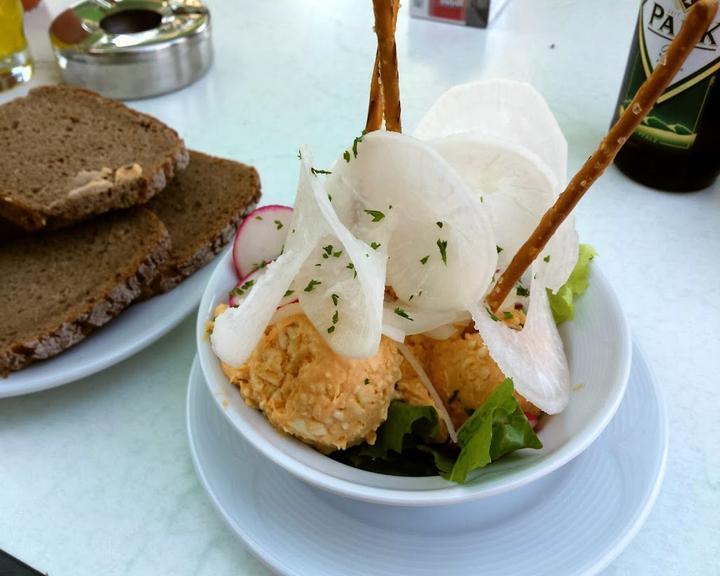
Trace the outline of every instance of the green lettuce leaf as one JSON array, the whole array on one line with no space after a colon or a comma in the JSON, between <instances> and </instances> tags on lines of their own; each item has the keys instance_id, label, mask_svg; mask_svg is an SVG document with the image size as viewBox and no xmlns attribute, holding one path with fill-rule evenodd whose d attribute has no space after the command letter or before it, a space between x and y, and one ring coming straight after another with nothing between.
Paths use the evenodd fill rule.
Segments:
<instances>
[{"instance_id":1,"label":"green lettuce leaf","mask_svg":"<svg viewBox=\"0 0 720 576\"><path fill-rule=\"evenodd\" d=\"M387 420L379 427L375 444L371 446L366 443L341 451L334 452L331 456L335 459L355 467L375 472L407 476L425 476L437 474L436 458L442 458L430 450L425 450L425 442L435 436L439 427L437 412L430 406L414 406L399 400L393 400L390 405Z\"/></svg>"},{"instance_id":2,"label":"green lettuce leaf","mask_svg":"<svg viewBox=\"0 0 720 576\"><path fill-rule=\"evenodd\" d=\"M521 448L542 448L541 444L513 395L513 386L511 379L506 379L471 416L458 431L458 446L443 445L431 443L439 428L438 414L431 406L414 406L395 399L390 406L387 420L378 429L376 443L371 446L365 443L342 451L336 451L331 455L334 459L357 468L379 473L406 476L433 476L439 474L455 482L464 483L470 472Z\"/></svg>"},{"instance_id":3,"label":"green lettuce leaf","mask_svg":"<svg viewBox=\"0 0 720 576\"><path fill-rule=\"evenodd\" d=\"M585 292L589 284L590 264L597 252L589 244L580 244L578 260L566 283L554 294L548 289L548 295L551 308L556 324L560 324L568 320L572 320L574 316L574 299Z\"/></svg>"},{"instance_id":4,"label":"green lettuce leaf","mask_svg":"<svg viewBox=\"0 0 720 576\"><path fill-rule=\"evenodd\" d=\"M460 484L464 483L469 472L483 467L520 448L542 448L542 444L536 435L513 394L512 379L506 379L467 420L458 432L459 455L447 478Z\"/></svg>"}]
</instances>

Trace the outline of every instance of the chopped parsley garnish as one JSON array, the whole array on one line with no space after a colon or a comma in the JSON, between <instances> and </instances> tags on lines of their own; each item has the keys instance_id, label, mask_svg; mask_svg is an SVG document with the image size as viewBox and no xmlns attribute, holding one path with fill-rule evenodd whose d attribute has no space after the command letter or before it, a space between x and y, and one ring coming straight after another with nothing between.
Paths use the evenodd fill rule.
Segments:
<instances>
[{"instance_id":1,"label":"chopped parsley garnish","mask_svg":"<svg viewBox=\"0 0 720 576\"><path fill-rule=\"evenodd\" d=\"M253 265L251 272L252 271L253 272L266 267L268 263L266 261L262 261Z\"/></svg>"},{"instance_id":2,"label":"chopped parsley garnish","mask_svg":"<svg viewBox=\"0 0 720 576\"><path fill-rule=\"evenodd\" d=\"M274 223L276 225L276 229L278 230L282 229L284 225L283 224L281 221L277 220L275 220Z\"/></svg>"},{"instance_id":3,"label":"chopped parsley garnish","mask_svg":"<svg viewBox=\"0 0 720 576\"><path fill-rule=\"evenodd\" d=\"M328 259L332 254L333 256L333 249L334 249L333 245L327 245L322 248L324 253L323 252L322 256L324 259Z\"/></svg>"},{"instance_id":4,"label":"chopped parsley garnish","mask_svg":"<svg viewBox=\"0 0 720 576\"><path fill-rule=\"evenodd\" d=\"M523 297L527 297L531 294L530 293L529 289L526 288L521 286L518 286L516 290L516 294L519 296Z\"/></svg>"},{"instance_id":5,"label":"chopped parsley garnish","mask_svg":"<svg viewBox=\"0 0 720 576\"><path fill-rule=\"evenodd\" d=\"M328 193L327 195L328 197L329 202L332 202L332 195Z\"/></svg>"},{"instance_id":6,"label":"chopped parsley garnish","mask_svg":"<svg viewBox=\"0 0 720 576\"><path fill-rule=\"evenodd\" d=\"M333 325L327 328L327 333L333 333L335 330L335 326Z\"/></svg>"},{"instance_id":7,"label":"chopped parsley garnish","mask_svg":"<svg viewBox=\"0 0 720 576\"><path fill-rule=\"evenodd\" d=\"M349 163L351 158L350 153L348 150L345 150L343 154L343 157L345 161Z\"/></svg>"},{"instance_id":8,"label":"chopped parsley garnish","mask_svg":"<svg viewBox=\"0 0 720 576\"><path fill-rule=\"evenodd\" d=\"M364 381L364 385L369 385L370 381L369 378L365 378Z\"/></svg>"},{"instance_id":9,"label":"chopped parsley garnish","mask_svg":"<svg viewBox=\"0 0 720 576\"><path fill-rule=\"evenodd\" d=\"M503 250L502 246L496 245L496 251L498 254L502 252Z\"/></svg>"},{"instance_id":10,"label":"chopped parsley garnish","mask_svg":"<svg viewBox=\"0 0 720 576\"><path fill-rule=\"evenodd\" d=\"M429 257L431 256L427 255L420 259L421 264L425 265L429 259Z\"/></svg>"},{"instance_id":11,"label":"chopped parsley garnish","mask_svg":"<svg viewBox=\"0 0 720 576\"><path fill-rule=\"evenodd\" d=\"M377 210L369 210L367 209L363 211L372 217L372 222L378 222L382 220L385 216L386 215L382 212Z\"/></svg>"},{"instance_id":12,"label":"chopped parsley garnish","mask_svg":"<svg viewBox=\"0 0 720 576\"><path fill-rule=\"evenodd\" d=\"M362 142L365 134L363 133L361 136L354 138L354 139L352 147L353 158L357 158L358 154L358 144Z\"/></svg>"},{"instance_id":13,"label":"chopped parsley garnish","mask_svg":"<svg viewBox=\"0 0 720 576\"><path fill-rule=\"evenodd\" d=\"M447 266L447 254L446 250L447 250L448 241L439 239L437 241L437 245L439 249L443 263Z\"/></svg>"},{"instance_id":14,"label":"chopped parsley garnish","mask_svg":"<svg viewBox=\"0 0 720 576\"><path fill-rule=\"evenodd\" d=\"M352 270L354 274L354 276L352 277L356 278L357 276L357 271L356 271L353 263L351 262L346 265L346 268Z\"/></svg>"},{"instance_id":15,"label":"chopped parsley garnish","mask_svg":"<svg viewBox=\"0 0 720 576\"><path fill-rule=\"evenodd\" d=\"M255 216L255 219L259 221L262 221L263 219L260 215L256 215L258 216Z\"/></svg>"},{"instance_id":16,"label":"chopped parsley garnish","mask_svg":"<svg viewBox=\"0 0 720 576\"><path fill-rule=\"evenodd\" d=\"M342 254L342 250L340 250L335 252L331 255L336 258L340 257Z\"/></svg>"},{"instance_id":17,"label":"chopped parsley garnish","mask_svg":"<svg viewBox=\"0 0 720 576\"><path fill-rule=\"evenodd\" d=\"M403 309L399 307L394 308L394 313L397 315L410 321L414 321L407 312Z\"/></svg>"},{"instance_id":18,"label":"chopped parsley garnish","mask_svg":"<svg viewBox=\"0 0 720 576\"><path fill-rule=\"evenodd\" d=\"M312 279L311 279L308 284L304 289L305 292L312 292L316 286L320 285L323 282Z\"/></svg>"},{"instance_id":19,"label":"chopped parsley garnish","mask_svg":"<svg viewBox=\"0 0 720 576\"><path fill-rule=\"evenodd\" d=\"M381 245L381 243L373 242L372 241L370 245L373 250L377 250Z\"/></svg>"},{"instance_id":20,"label":"chopped parsley garnish","mask_svg":"<svg viewBox=\"0 0 720 576\"><path fill-rule=\"evenodd\" d=\"M458 388L452 391L452 392L448 399L448 403L452 403L457 399L459 392Z\"/></svg>"},{"instance_id":21,"label":"chopped parsley garnish","mask_svg":"<svg viewBox=\"0 0 720 576\"><path fill-rule=\"evenodd\" d=\"M331 174L331 171L326 170L318 169L311 167L311 173L316 176L320 174L327 175Z\"/></svg>"},{"instance_id":22,"label":"chopped parsley garnish","mask_svg":"<svg viewBox=\"0 0 720 576\"><path fill-rule=\"evenodd\" d=\"M302 154L301 150L298 150L297 154L297 158L300 160L302 160Z\"/></svg>"},{"instance_id":23,"label":"chopped parsley garnish","mask_svg":"<svg viewBox=\"0 0 720 576\"><path fill-rule=\"evenodd\" d=\"M242 296L255 284L255 280L253 279L247 281L240 286L233 289L230 293L231 296Z\"/></svg>"},{"instance_id":24,"label":"chopped parsley garnish","mask_svg":"<svg viewBox=\"0 0 720 576\"><path fill-rule=\"evenodd\" d=\"M339 314L337 310L336 310L333 315L332 318L332 325L337 324L339 318Z\"/></svg>"},{"instance_id":25,"label":"chopped parsley garnish","mask_svg":"<svg viewBox=\"0 0 720 576\"><path fill-rule=\"evenodd\" d=\"M543 259L546 263L550 262L551 255L546 255Z\"/></svg>"},{"instance_id":26,"label":"chopped parsley garnish","mask_svg":"<svg viewBox=\"0 0 720 576\"><path fill-rule=\"evenodd\" d=\"M439 221L435 223L437 224L436 225L440 228L442 229L443 227L443 222Z\"/></svg>"},{"instance_id":27,"label":"chopped parsley garnish","mask_svg":"<svg viewBox=\"0 0 720 576\"><path fill-rule=\"evenodd\" d=\"M390 203L390 205L388 205L388 209L391 210L393 209L393 207Z\"/></svg>"},{"instance_id":28,"label":"chopped parsley garnish","mask_svg":"<svg viewBox=\"0 0 720 576\"><path fill-rule=\"evenodd\" d=\"M412 294L411 294L408 299L408 301L411 301L414 297L416 295Z\"/></svg>"},{"instance_id":29,"label":"chopped parsley garnish","mask_svg":"<svg viewBox=\"0 0 720 576\"><path fill-rule=\"evenodd\" d=\"M293 290L290 289L285 292L283 297L286 298L294 294L294 290Z\"/></svg>"},{"instance_id":30,"label":"chopped parsley garnish","mask_svg":"<svg viewBox=\"0 0 720 576\"><path fill-rule=\"evenodd\" d=\"M513 318L513 314L512 313L508 311L504 311L503 314L503 316L505 320L509 320Z\"/></svg>"},{"instance_id":31,"label":"chopped parsley garnish","mask_svg":"<svg viewBox=\"0 0 720 576\"><path fill-rule=\"evenodd\" d=\"M497 322L499 319L490 309L486 307L486 309L489 315L492 320Z\"/></svg>"},{"instance_id":32,"label":"chopped parsley garnish","mask_svg":"<svg viewBox=\"0 0 720 576\"><path fill-rule=\"evenodd\" d=\"M333 293L331 296L333 303L336 307L338 304L339 298L340 298L338 294Z\"/></svg>"}]
</instances>

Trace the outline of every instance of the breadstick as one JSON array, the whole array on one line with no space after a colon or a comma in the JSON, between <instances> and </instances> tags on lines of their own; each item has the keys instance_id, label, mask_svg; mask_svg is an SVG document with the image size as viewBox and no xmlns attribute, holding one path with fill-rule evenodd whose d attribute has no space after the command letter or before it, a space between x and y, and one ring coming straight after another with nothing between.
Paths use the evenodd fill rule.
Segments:
<instances>
[{"instance_id":1,"label":"breadstick","mask_svg":"<svg viewBox=\"0 0 720 576\"><path fill-rule=\"evenodd\" d=\"M487 305L492 312L496 312L525 271L542 251L551 237L581 198L611 163L620 149L668 86L711 23L718 10L718 0L699 0L692 5L679 32L669 46L665 57L641 86L630 104L594 152L570 182L551 208L547 211L529 238L521 247L488 296Z\"/></svg>"},{"instance_id":2,"label":"breadstick","mask_svg":"<svg viewBox=\"0 0 720 576\"><path fill-rule=\"evenodd\" d=\"M393 8L394 0L373 0L375 24L375 30L378 40L378 47L380 59L380 71L383 99L383 105L386 129L392 131L401 132L401 112L396 48L394 34L394 12Z\"/></svg>"},{"instance_id":3,"label":"breadstick","mask_svg":"<svg viewBox=\"0 0 720 576\"><path fill-rule=\"evenodd\" d=\"M383 114L383 95L380 74L380 52L378 47L376 53L371 82L368 110L365 133L381 129L382 124ZM396 23L400 5L399 0L394 0L393 31L396 29Z\"/></svg>"}]
</instances>

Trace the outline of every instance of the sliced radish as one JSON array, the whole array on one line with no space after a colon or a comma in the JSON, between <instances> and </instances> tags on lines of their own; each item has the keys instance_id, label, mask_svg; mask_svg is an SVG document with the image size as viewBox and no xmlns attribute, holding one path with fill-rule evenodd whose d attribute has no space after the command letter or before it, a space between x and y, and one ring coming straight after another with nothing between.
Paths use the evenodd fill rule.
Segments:
<instances>
[{"instance_id":1,"label":"sliced radish","mask_svg":"<svg viewBox=\"0 0 720 576\"><path fill-rule=\"evenodd\" d=\"M293 208L276 204L258 208L246 216L237 231L233 246L233 262L239 278L243 278L274 260L282 253L284 244L286 240L293 214Z\"/></svg>"},{"instance_id":2,"label":"sliced radish","mask_svg":"<svg viewBox=\"0 0 720 576\"><path fill-rule=\"evenodd\" d=\"M266 271L266 266L249 274L238 282L229 295L228 305L232 307L238 307L247 296L252 289L257 285L259 278L263 276ZM292 286L288 289L277 307L279 309L288 304L299 301Z\"/></svg>"},{"instance_id":3,"label":"sliced radish","mask_svg":"<svg viewBox=\"0 0 720 576\"><path fill-rule=\"evenodd\" d=\"M535 153L549 166L561 186L565 185L567 177L567 142L551 110L541 94L530 84L515 81L494 79L454 86L441 95L421 120L414 133L416 137L425 140L439 138L455 134L471 134L519 145Z\"/></svg>"},{"instance_id":4,"label":"sliced radish","mask_svg":"<svg viewBox=\"0 0 720 576\"><path fill-rule=\"evenodd\" d=\"M333 204L344 225L356 236L372 246L388 250L387 276L386 283L394 289L399 299L429 310L445 311L466 310L488 287L497 262L496 244L487 208L475 198L455 170L428 144L406 135L377 131L365 136L358 149L357 157L337 161L327 182L327 189L333 199ZM416 298L422 293L422 303Z\"/></svg>"}]
</instances>

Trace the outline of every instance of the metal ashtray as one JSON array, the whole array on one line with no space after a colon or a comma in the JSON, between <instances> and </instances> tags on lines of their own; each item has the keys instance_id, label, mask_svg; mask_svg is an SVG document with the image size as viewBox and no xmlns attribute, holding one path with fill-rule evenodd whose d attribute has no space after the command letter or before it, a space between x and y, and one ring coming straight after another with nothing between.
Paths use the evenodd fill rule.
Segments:
<instances>
[{"instance_id":1,"label":"metal ashtray","mask_svg":"<svg viewBox=\"0 0 720 576\"><path fill-rule=\"evenodd\" d=\"M200 0L86 0L72 6L55 18L50 27L50 40L65 83L87 87L107 96L120 99L144 98L177 90L199 79L208 69L212 60L212 49L210 33L210 11Z\"/></svg>"}]
</instances>

